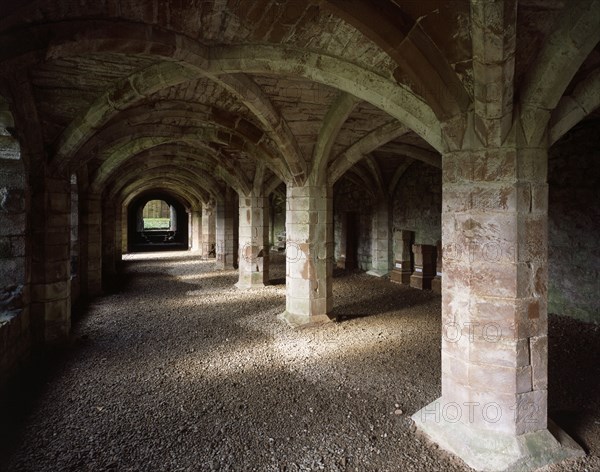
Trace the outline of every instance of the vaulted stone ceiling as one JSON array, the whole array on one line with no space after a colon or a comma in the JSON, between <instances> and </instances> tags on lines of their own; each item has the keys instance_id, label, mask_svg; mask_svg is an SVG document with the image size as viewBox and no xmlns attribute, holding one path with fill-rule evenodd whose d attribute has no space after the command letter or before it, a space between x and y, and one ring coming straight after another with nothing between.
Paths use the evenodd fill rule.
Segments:
<instances>
[{"instance_id":1,"label":"vaulted stone ceiling","mask_svg":"<svg viewBox=\"0 0 600 472\"><path fill-rule=\"evenodd\" d=\"M30 166L52 172L77 172L93 191L121 200L154 184L188 189L199 202L220 197L226 185L244 194L258 184L270 192L283 182L303 182L312 175L334 183L354 165L363 182L384 188L394 181L395 172L415 159L440 167L440 153L453 145L442 138L442 128L455 126L473 108L488 127L511 110L491 110L486 104L504 93L511 107L513 94L526 103L547 100L550 111L559 99L550 139L557 140L566 124L590 114L598 105L600 50L578 51L586 57L563 96L549 98L529 83L537 58L563 48L568 55L571 45L556 44L562 30L571 31L572 47L578 49L594 17L580 14L594 1L528 0L497 2L505 8L486 10L479 1L327 0L195 0L183 1L109 0L3 1L0 10L0 93L9 100ZM514 68L496 70L494 64L504 59L485 53L492 49L514 55ZM496 30L484 31L481 19L497 14ZM503 47L489 49L487 42L504 41ZM509 87L498 91L497 76Z\"/></svg>"}]
</instances>

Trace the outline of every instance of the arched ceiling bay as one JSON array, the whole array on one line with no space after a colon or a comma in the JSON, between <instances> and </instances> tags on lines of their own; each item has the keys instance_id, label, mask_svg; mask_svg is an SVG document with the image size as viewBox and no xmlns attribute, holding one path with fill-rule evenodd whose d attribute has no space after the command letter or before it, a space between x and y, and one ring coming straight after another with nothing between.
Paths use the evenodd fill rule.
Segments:
<instances>
[{"instance_id":1,"label":"arched ceiling bay","mask_svg":"<svg viewBox=\"0 0 600 472\"><path fill-rule=\"evenodd\" d=\"M38 0L17 2L0 2L0 80L3 90L12 90L11 106L19 107L18 93L26 76L39 119L48 162L58 169L74 170L84 165L95 192L108 189L110 195L148 183L140 169L161 169L167 176L186 175L185 185L192 185L192 175L205 176L194 183L201 188L200 200L227 186L246 193L253 187L258 165L265 167L264 184L272 189L279 181L302 184L315 168L324 174L319 179L333 183L367 155L366 170L395 156L439 165L439 154L447 145L442 137L445 123L474 109L475 82L488 74L493 66L477 58L488 69L474 71L473 59L482 30L477 22L494 10L480 10L476 0L379 1L349 0L246 0L170 2L155 0ZM505 0L503 22L514 22L514 96L532 100L530 65L538 61L538 70L544 70L542 51L550 57L560 52L548 47L561 31L572 31L571 22L583 31L595 18L598 0L577 0L579 12L592 11L592 15L568 16L575 8L566 0ZM553 92L553 104L562 96L551 116L551 136L556 137L598 108L598 48L591 43L589 56L571 73L572 79ZM503 54L511 56L510 37Z\"/></svg>"}]
</instances>

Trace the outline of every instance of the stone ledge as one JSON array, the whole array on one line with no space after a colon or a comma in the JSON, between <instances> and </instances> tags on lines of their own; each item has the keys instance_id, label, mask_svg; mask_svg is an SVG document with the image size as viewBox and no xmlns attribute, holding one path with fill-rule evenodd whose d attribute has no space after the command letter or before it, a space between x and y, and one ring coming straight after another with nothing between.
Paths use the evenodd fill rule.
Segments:
<instances>
[{"instance_id":1,"label":"stone ledge","mask_svg":"<svg viewBox=\"0 0 600 472\"><path fill-rule=\"evenodd\" d=\"M442 419L438 421L422 421L422 412L428 414L435 410L435 404L441 400L439 398L412 416L418 430L442 449L459 457L468 465L478 471L511 472L532 471L547 465L558 463L564 460L586 456L584 450L566 433L559 428L555 423L548 419L548 429L516 436L504 433L471 428L464 424L447 422Z\"/></svg>"},{"instance_id":2,"label":"stone ledge","mask_svg":"<svg viewBox=\"0 0 600 472\"><path fill-rule=\"evenodd\" d=\"M279 315L278 314L278 319L286 322L289 326L293 328L306 327L317 326L332 322L332 320L329 316L325 315L319 315L313 316L293 314L288 312L289 311L285 311Z\"/></svg>"}]
</instances>

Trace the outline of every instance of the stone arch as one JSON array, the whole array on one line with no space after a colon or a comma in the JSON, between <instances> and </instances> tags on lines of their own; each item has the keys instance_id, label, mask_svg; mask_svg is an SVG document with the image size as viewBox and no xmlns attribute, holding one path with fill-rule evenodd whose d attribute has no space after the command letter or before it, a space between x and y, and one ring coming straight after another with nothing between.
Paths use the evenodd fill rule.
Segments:
<instances>
[{"instance_id":1,"label":"stone arch","mask_svg":"<svg viewBox=\"0 0 600 472\"><path fill-rule=\"evenodd\" d=\"M417 133L436 150L443 151L443 144L440 123L429 105L407 89L357 65L336 57L279 46L263 45L216 46L212 49L209 65L211 72L218 74L224 74L241 72L250 73L284 74L293 75L324 84L348 93L375 106L389 114Z\"/></svg>"},{"instance_id":2,"label":"stone arch","mask_svg":"<svg viewBox=\"0 0 600 472\"><path fill-rule=\"evenodd\" d=\"M175 194L186 203L186 208L191 210L201 208L202 203L207 202L202 200L205 196L200 193L192 187L193 180L183 176L175 177L171 175L167 176L157 174L143 182L135 182L128 185L121 189L117 197L123 206L129 205L132 199L139 195L143 191L148 191L161 188Z\"/></svg>"},{"instance_id":3,"label":"stone arch","mask_svg":"<svg viewBox=\"0 0 600 472\"><path fill-rule=\"evenodd\" d=\"M361 187L375 200L378 196L378 187L370 171L359 166L355 166L347 172L347 176L350 181L357 185Z\"/></svg>"},{"instance_id":4,"label":"stone arch","mask_svg":"<svg viewBox=\"0 0 600 472\"><path fill-rule=\"evenodd\" d=\"M353 1L327 0L322 3L326 8L353 26L387 52L399 66L398 69L409 76L412 83L419 84L421 94L434 111L437 117L442 121L465 112L472 102L460 79L439 48L423 30L418 20L413 20L401 10L401 6L392 2L381 4L378 8L374 8L368 2ZM409 56L413 61L406 60Z\"/></svg>"},{"instance_id":5,"label":"stone arch","mask_svg":"<svg viewBox=\"0 0 600 472\"><path fill-rule=\"evenodd\" d=\"M404 174L415 161L413 159L407 158L404 163L399 166L394 173L390 181L387 191L388 191L388 195L393 196L399 183L401 179Z\"/></svg>"},{"instance_id":6,"label":"stone arch","mask_svg":"<svg viewBox=\"0 0 600 472\"><path fill-rule=\"evenodd\" d=\"M217 151L208 145L208 141L223 145L228 145L237 150L244 151L258 159L264 159L271 171L277 174L283 179L286 174L285 164L277 155L277 150L272 148L271 143L262 130L246 119L222 109L197 103L190 103L179 101L159 101L152 104L127 109L119 114L118 121L114 119L110 126L100 131L83 146L73 158L75 164L81 160L80 156L93 156L102 150L97 149L106 143L115 141L127 135L134 138L139 134L155 135L159 132L168 133L174 137L182 134L181 128L189 131L185 134L192 137L196 134L195 142L200 143L201 136L207 143L197 145L203 153L220 167L224 167ZM186 120L185 125L175 126L170 123L174 120ZM241 182L234 185L238 188L245 183ZM240 174L237 179L244 180ZM235 173L237 169L233 168L231 172Z\"/></svg>"},{"instance_id":7,"label":"stone arch","mask_svg":"<svg viewBox=\"0 0 600 472\"><path fill-rule=\"evenodd\" d=\"M565 90L584 61L600 40L600 3L596 0L584 0L565 10L565 14L561 16L555 30L546 42L524 80L520 95L521 113L521 121L526 137L530 142L542 136L548 124L552 110L556 108Z\"/></svg>"},{"instance_id":8,"label":"stone arch","mask_svg":"<svg viewBox=\"0 0 600 472\"><path fill-rule=\"evenodd\" d=\"M178 185L182 187L180 191L190 203L194 209L200 208L202 203L211 200L218 198L220 192L209 192L200 187L200 183L197 176L190 172L172 172L168 166L157 166L149 171L146 177L142 179L131 178L121 183L113 188L108 196L112 197L115 196L128 195L132 190L152 182L157 183L161 178L165 182Z\"/></svg>"},{"instance_id":9,"label":"stone arch","mask_svg":"<svg viewBox=\"0 0 600 472\"><path fill-rule=\"evenodd\" d=\"M384 180L379 165L371 154L369 154L364 158L365 165L368 170L370 174L370 177L374 186L373 188L376 189L376 193L377 197L381 199L385 199L386 197Z\"/></svg>"},{"instance_id":10,"label":"stone arch","mask_svg":"<svg viewBox=\"0 0 600 472\"><path fill-rule=\"evenodd\" d=\"M186 209L192 213L200 211L204 202L199 200L200 196L183 186L182 182L175 181L171 178L166 178L158 177L141 184L134 184L122 190L120 195L117 195L116 200L118 206L121 210L121 219L117 222L118 228L118 236L116 243L118 253L117 257L127 252L128 244L128 226L126 214L127 208L132 200L143 193L152 192L161 192L171 194L175 196L186 205ZM195 221L191 221L192 226L200 222Z\"/></svg>"},{"instance_id":11,"label":"stone arch","mask_svg":"<svg viewBox=\"0 0 600 472\"><path fill-rule=\"evenodd\" d=\"M273 176L271 179L267 180L267 181L264 186L265 190L265 195L270 195L275 192L278 188L283 182L276 176ZM283 193L284 197L285 195L285 190Z\"/></svg>"},{"instance_id":12,"label":"stone arch","mask_svg":"<svg viewBox=\"0 0 600 472\"><path fill-rule=\"evenodd\" d=\"M276 144L284 159L292 179L302 182L307 172L306 164L296 139L284 117L275 109L271 101L257 84L244 73L209 77L240 98L247 108L252 111Z\"/></svg>"},{"instance_id":13,"label":"stone arch","mask_svg":"<svg viewBox=\"0 0 600 472\"><path fill-rule=\"evenodd\" d=\"M130 205L131 201L146 192L153 192L153 191L171 194L173 197L177 198L180 203L190 210L196 208L196 205L202 204L194 199L198 196L192 193L182 189L180 183L174 182L170 179L163 179L162 183L155 181L150 181L136 187L134 187L127 193L123 192L119 197L118 203L124 206Z\"/></svg>"},{"instance_id":14,"label":"stone arch","mask_svg":"<svg viewBox=\"0 0 600 472\"><path fill-rule=\"evenodd\" d=\"M128 252L140 252L150 250L188 249L189 223L186 208L190 207L189 202L185 202L176 194L155 190L146 190L130 200L127 206L127 228ZM154 200L160 200L166 202L171 210L171 222L168 230L156 229L148 229L143 225L139 229L139 216L147 203Z\"/></svg>"},{"instance_id":15,"label":"stone arch","mask_svg":"<svg viewBox=\"0 0 600 472\"><path fill-rule=\"evenodd\" d=\"M444 149L440 123L431 107L409 90L357 65L329 55L299 50L285 46L259 45L226 46L207 48L190 39L172 32L165 32L149 25L129 25L124 29L129 37L120 42L114 40L115 28L84 21L73 21L63 27L68 31L67 39L75 31L79 32L77 41L69 40L57 40L47 46L47 58L55 58L94 52L117 52L131 54L152 54L167 61L168 65L160 66L178 83L185 80L185 74L199 74L219 75L237 73L291 74L328 85L351 94L376 106L398 119L419 134L438 151ZM120 83L121 88L107 93L82 117L70 127L61 140L59 155L70 153L104 123L108 121L110 114L115 108L110 97L123 109L147 95L140 87L144 82L129 77ZM161 74L147 73L155 78L150 83L155 87L163 79ZM55 24L54 29L60 29L61 25ZM177 77L177 68L182 75Z\"/></svg>"},{"instance_id":16,"label":"stone arch","mask_svg":"<svg viewBox=\"0 0 600 472\"><path fill-rule=\"evenodd\" d=\"M185 161L179 156L172 156L169 154L153 157L149 157L148 153L142 153L132 158L127 164L119 168L117 173L118 177L113 178L109 184L105 187L105 195L109 198L113 198L127 185L138 182L141 184L159 172L163 172L165 176L173 174L182 175L188 178L190 182L196 183L192 188L199 194L201 201L207 201L211 198L218 198L222 192L222 187L207 170L193 162ZM182 162L186 162L185 167L176 168L175 166Z\"/></svg>"},{"instance_id":17,"label":"stone arch","mask_svg":"<svg viewBox=\"0 0 600 472\"><path fill-rule=\"evenodd\" d=\"M333 185L351 168L368 154L383 145L409 132L407 128L397 121L391 121L372 131L366 135L332 160L331 161L328 168L328 176L329 184Z\"/></svg>"},{"instance_id":18,"label":"stone arch","mask_svg":"<svg viewBox=\"0 0 600 472\"><path fill-rule=\"evenodd\" d=\"M294 137L282 116L277 113L268 99L251 79L240 74L219 77L206 73L205 63L208 51L184 37L177 36L177 42L179 46L185 45L186 51L182 53L172 46L162 47L166 38L171 36L160 33L153 42L154 35L152 27L140 29L137 26L125 29L137 39L116 44L113 39L102 39L97 37L87 40L82 38L76 42L68 41L49 46L48 58L65 57L78 54L110 51L131 54L147 54L149 50L163 58L165 62L150 67L118 82L114 89L105 93L95 101L87 112L72 122L62 135L57 151L57 166L65 165L64 159L90 138L93 131L109 121L115 113L163 88L178 84L196 77L200 74L216 82L238 97L265 127L268 133L281 149L281 153L292 174L303 178L306 166ZM90 34L98 28L97 24L85 26L85 22L79 22L81 28ZM175 63L170 56L179 56L183 54L190 63ZM101 26L95 34L110 35ZM65 27L70 29L73 25Z\"/></svg>"},{"instance_id":19,"label":"stone arch","mask_svg":"<svg viewBox=\"0 0 600 472\"><path fill-rule=\"evenodd\" d=\"M549 137L550 145L554 144L571 129L600 106L600 66L590 73L585 79L578 83L571 94L563 96L551 115Z\"/></svg>"},{"instance_id":20,"label":"stone arch","mask_svg":"<svg viewBox=\"0 0 600 472\"><path fill-rule=\"evenodd\" d=\"M149 67L118 82L113 89L106 92L93 103L84 115L80 116L70 123L61 136L56 150L55 165L59 168L68 165L71 157L75 155L84 143L88 142L101 127L116 116L120 111L140 102L147 96L159 91L164 88L186 81L194 77L194 72L185 66L171 62L163 62Z\"/></svg>"},{"instance_id":21,"label":"stone arch","mask_svg":"<svg viewBox=\"0 0 600 472\"><path fill-rule=\"evenodd\" d=\"M92 187L97 190L102 188L110 178L114 171L134 155L157 146L172 143L179 143L183 142L189 145L196 146L205 151L205 139L199 138L197 134L179 135L174 135L163 130L160 134L155 130L155 136L146 136L131 140L125 136L112 144L111 149L106 151L107 157L95 174ZM219 176L231 186L237 190L248 191L250 187L239 168L226 168L222 165L215 168ZM215 151L208 151L213 154Z\"/></svg>"},{"instance_id":22,"label":"stone arch","mask_svg":"<svg viewBox=\"0 0 600 472\"><path fill-rule=\"evenodd\" d=\"M352 113L359 101L353 96L344 92L340 92L330 107L323 121L315 146L311 173L311 177L317 184L321 184L327 180L326 172L332 149L344 124Z\"/></svg>"}]
</instances>

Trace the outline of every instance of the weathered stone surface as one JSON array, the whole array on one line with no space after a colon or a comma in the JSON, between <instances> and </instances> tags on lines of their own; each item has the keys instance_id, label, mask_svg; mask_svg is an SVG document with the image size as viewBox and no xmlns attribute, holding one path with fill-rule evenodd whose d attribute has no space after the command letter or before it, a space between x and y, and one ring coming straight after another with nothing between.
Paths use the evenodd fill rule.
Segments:
<instances>
[{"instance_id":1,"label":"weathered stone surface","mask_svg":"<svg viewBox=\"0 0 600 472\"><path fill-rule=\"evenodd\" d=\"M379 202L373 215L372 246L372 264L371 269L366 273L380 277L387 275L390 272L393 249L392 244L391 210L389 202L387 200Z\"/></svg>"},{"instance_id":2,"label":"weathered stone surface","mask_svg":"<svg viewBox=\"0 0 600 472\"><path fill-rule=\"evenodd\" d=\"M203 204L202 209L202 216L201 220L202 228L202 254L205 258L214 257L216 249L216 237L215 214L214 204Z\"/></svg>"},{"instance_id":3,"label":"weathered stone surface","mask_svg":"<svg viewBox=\"0 0 600 472\"><path fill-rule=\"evenodd\" d=\"M436 246L436 274L431 283L431 287L433 292L441 294L442 290L442 281L443 267L442 258L443 260L442 251L442 244L439 240Z\"/></svg>"},{"instance_id":4,"label":"weathered stone surface","mask_svg":"<svg viewBox=\"0 0 600 472\"><path fill-rule=\"evenodd\" d=\"M499 404L505 413L512 403L536 405L537 421L527 422L527 410L473 426L467 437L479 428L512 435L508 450L531 432L542 435L546 428L547 378L547 309L554 309L586 319L597 319L598 285L597 230L594 156L579 141L597 150L593 136L575 134L551 165L549 187L547 147L577 122L591 116L598 105L599 0L577 2L474 0L469 2L349 1L58 2L40 1L6 10L0 23L0 218L0 289L10 301L15 287L23 287L22 306L7 305L10 339L23 340L17 333L32 318L30 337L55 343L69 335L72 294L95 295L102 291L102 276L115 278L122 250L136 246L127 230L140 221L122 215L143 192L169 192L191 216L192 247L229 270L240 258L239 287L248 288L268 283L269 259L269 196L276 188L286 185L286 320L295 325L325 322L331 310L332 264L385 276L394 260L400 265L391 277L406 283L413 269L405 238L391 239L395 233L414 232L414 245L438 245L444 261L433 268L434 287L443 293L442 388L445 401L483 401ZM418 250L414 285L424 288L427 261ZM235 192L239 195L239 244L235 243L237 223L228 198ZM580 175L573 179L568 166L580 166ZM594 119L587 121L591 134L598 134ZM547 212L556 211L556 222L547 223ZM557 263L548 269L548 248Z\"/></svg>"},{"instance_id":5,"label":"weathered stone surface","mask_svg":"<svg viewBox=\"0 0 600 472\"><path fill-rule=\"evenodd\" d=\"M410 286L422 290L431 289L431 282L435 276L436 258L436 250L435 246L416 244L411 248L414 255L414 271L410 278Z\"/></svg>"},{"instance_id":6,"label":"weathered stone surface","mask_svg":"<svg viewBox=\"0 0 600 472\"><path fill-rule=\"evenodd\" d=\"M393 228L402 230L413 231L415 234L414 243L434 245L441 237L440 224L440 218L442 202L441 185L441 174L439 170L421 163L414 163L402 177L394 194L393 205ZM396 255L399 248L395 248Z\"/></svg>"},{"instance_id":7,"label":"weathered stone surface","mask_svg":"<svg viewBox=\"0 0 600 472\"><path fill-rule=\"evenodd\" d=\"M236 238L238 231L238 217L236 217L237 207L233 194L228 193L223 201L217 201L216 212L216 263L218 268L223 269L232 269L237 267L237 243Z\"/></svg>"},{"instance_id":8,"label":"weathered stone surface","mask_svg":"<svg viewBox=\"0 0 600 472\"><path fill-rule=\"evenodd\" d=\"M474 429L458 421L454 421L454 412L460 410L448 408L444 411L442 399L438 399L411 416L419 430L444 449L457 455L468 465L477 470L505 472L532 470L551 464L558 463L566 459L585 456L584 452L571 437L551 422L543 429L518 436L489 430ZM460 405L466 416L473 410L473 418L482 413L473 405Z\"/></svg>"},{"instance_id":9,"label":"weathered stone surface","mask_svg":"<svg viewBox=\"0 0 600 472\"><path fill-rule=\"evenodd\" d=\"M520 162L540 153L508 147L469 152L464 151L444 156L444 188L443 217L443 294L442 393L441 406L459 405L456 420L445 418L433 425L421 425L425 431L445 448L457 453L472 466L488 470L506 470L523 460L527 463L536 452L518 449L517 445L527 433L545 435L546 423L547 397L543 359L548 358L542 342L538 345L530 337L532 332L544 340L547 316L543 302L546 293L547 275L543 268L547 257L547 234L542 204L533 208L530 188L537 188L539 176L530 173L531 187L525 179L518 181L516 177L523 166ZM465 438L488 434L511 443L516 452L499 460L497 447L483 448L477 452L463 440L457 441L445 436L455 434L459 429ZM465 414L464 407L481 408L480 415L470 410Z\"/></svg>"},{"instance_id":10,"label":"weathered stone surface","mask_svg":"<svg viewBox=\"0 0 600 472\"><path fill-rule=\"evenodd\" d=\"M333 205L331 195L331 189L326 186L320 187L306 186L287 186L286 249L286 311L281 317L294 326L326 322L332 306L332 288L331 281L333 265L332 257L333 235L332 215ZM296 205L308 209L308 218L302 223L293 222L295 214L300 213Z\"/></svg>"},{"instance_id":11,"label":"weathered stone surface","mask_svg":"<svg viewBox=\"0 0 600 472\"><path fill-rule=\"evenodd\" d=\"M410 276L412 275L414 268L414 256L412 252L412 247L414 240L414 232L403 230L396 230L394 233L394 250L395 258L394 267L391 274L392 281L408 285L410 285Z\"/></svg>"},{"instance_id":12,"label":"weathered stone surface","mask_svg":"<svg viewBox=\"0 0 600 472\"><path fill-rule=\"evenodd\" d=\"M263 287L269 283L269 254L270 250L268 241L269 235L269 200L256 192L249 195L240 195L239 202L239 253L238 257L239 271L239 278L236 286L240 289L249 289Z\"/></svg>"},{"instance_id":13,"label":"weathered stone surface","mask_svg":"<svg viewBox=\"0 0 600 472\"><path fill-rule=\"evenodd\" d=\"M373 225L377 218L375 214L375 202L373 198L364 194L355 183L347 179L341 179L336 188L334 202L334 238L336 242L334 250L336 263L338 267L350 269L358 268L362 270L370 270L373 266L374 245L372 243ZM355 247L347 248L348 241L355 243Z\"/></svg>"}]
</instances>

